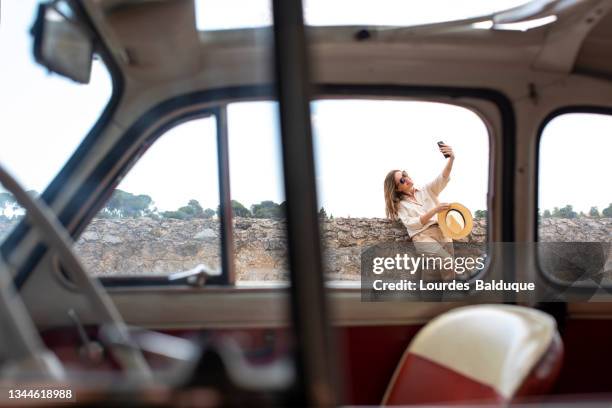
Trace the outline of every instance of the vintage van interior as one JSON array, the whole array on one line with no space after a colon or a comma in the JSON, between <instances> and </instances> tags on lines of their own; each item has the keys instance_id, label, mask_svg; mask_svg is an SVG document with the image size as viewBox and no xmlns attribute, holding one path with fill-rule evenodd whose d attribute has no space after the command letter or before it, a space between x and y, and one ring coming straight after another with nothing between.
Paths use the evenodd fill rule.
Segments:
<instances>
[{"instance_id":1,"label":"vintage van interior","mask_svg":"<svg viewBox=\"0 0 612 408\"><path fill-rule=\"evenodd\" d=\"M602 372L607 362L612 362L612 302L580 301L581 287L566 288L576 299L543 303L536 297L502 296L484 303L469 294L453 301L363 302L359 282L324 278L330 261L317 202L317 146L313 145L311 114L314 104L338 101L393 101L446 105L468 113L479 122L488 154L484 176L485 238L490 243L532 243L538 241L538 176L541 134L548 123L566 113L612 114L612 0L534 0L490 14L420 25L304 25L301 1L274 0L267 9L271 19L266 26L206 29L197 26L197 14L207 10L195 0L66 0L43 3L32 18L35 60L51 72L83 84L90 83L92 64L104 64L112 79L112 97L98 119L42 194L35 198L2 166L0 180L26 214L5 237L0 248L0 388L26 388L43 380L73 391L82 405L114 401L135 404L201 406L285 406L465 404L486 403L595 404L612 400L612 378ZM193 167L218 188L218 233L212 242L217 266L200 265L183 270L153 270L119 277L98 269L106 263L89 261L76 245L121 184L174 128L212 118L210 162ZM250 240L262 240L253 224L240 220L232 201L238 188L230 179L233 143L232 106L256 102L269 103L275 110L281 149L277 159L284 197L286 222L274 225L283 235L265 243L284 247L285 281L240 281L245 272L235 252L244 245L240 234L254 233ZM514 281L549 282L533 251L500 251L488 261L485 272ZM246 143L245 166L265 166L268 159L250 154ZM113 237L130 234L130 224ZM375 146L378 135L361 142ZM149 255L165 249L153 244ZM259 138L258 129L252 126L252 138ZM123 254L122 243L111 248ZM609 173L593 176L607 180Z\"/></svg>"}]
</instances>

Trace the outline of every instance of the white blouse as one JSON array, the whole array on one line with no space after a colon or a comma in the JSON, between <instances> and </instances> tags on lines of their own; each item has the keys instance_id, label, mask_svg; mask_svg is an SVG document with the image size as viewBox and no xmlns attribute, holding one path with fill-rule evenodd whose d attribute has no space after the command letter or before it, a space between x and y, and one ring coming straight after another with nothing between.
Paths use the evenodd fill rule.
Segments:
<instances>
[{"instance_id":1,"label":"white blouse","mask_svg":"<svg viewBox=\"0 0 612 408\"><path fill-rule=\"evenodd\" d=\"M426 224L421 224L420 219L421 216L437 206L439 203L438 196L448 183L450 177L444 178L441 173L431 182L420 188L415 188L415 192L414 196L417 203L405 198L400 201L400 205L398 211L398 217L406 228L410 238L432 225L437 224L437 220L435 216L430 219Z\"/></svg>"}]
</instances>

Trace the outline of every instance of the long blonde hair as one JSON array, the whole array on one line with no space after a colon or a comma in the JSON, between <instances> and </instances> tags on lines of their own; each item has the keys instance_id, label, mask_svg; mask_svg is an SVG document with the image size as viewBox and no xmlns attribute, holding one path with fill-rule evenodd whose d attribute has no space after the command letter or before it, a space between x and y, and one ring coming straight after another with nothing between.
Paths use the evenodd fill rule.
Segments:
<instances>
[{"instance_id":1,"label":"long blonde hair","mask_svg":"<svg viewBox=\"0 0 612 408\"><path fill-rule=\"evenodd\" d=\"M384 186L385 210L387 218L393 220L397 220L398 216L398 211L401 199L401 193L396 189L395 173L401 170L391 170L386 176L384 182Z\"/></svg>"}]
</instances>

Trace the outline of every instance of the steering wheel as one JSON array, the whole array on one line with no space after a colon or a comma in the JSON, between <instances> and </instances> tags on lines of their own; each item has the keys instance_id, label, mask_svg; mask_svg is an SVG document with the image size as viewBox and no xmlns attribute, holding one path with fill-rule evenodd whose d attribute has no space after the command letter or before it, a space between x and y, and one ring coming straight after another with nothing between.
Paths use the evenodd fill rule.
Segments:
<instances>
[{"instance_id":1,"label":"steering wheel","mask_svg":"<svg viewBox=\"0 0 612 408\"><path fill-rule=\"evenodd\" d=\"M107 346L113 357L130 378L141 383L150 383L153 378L152 372L141 351L130 338L128 328L114 304L100 283L88 275L80 261L72 250L72 239L51 209L44 202L29 195L17 181L0 165L0 182L14 196L17 201L25 210L32 227L39 230L45 243L56 252L61 263L70 274L77 286L82 290L83 294L90 302L94 310L100 318L100 322L103 328L103 341Z\"/></svg>"}]
</instances>

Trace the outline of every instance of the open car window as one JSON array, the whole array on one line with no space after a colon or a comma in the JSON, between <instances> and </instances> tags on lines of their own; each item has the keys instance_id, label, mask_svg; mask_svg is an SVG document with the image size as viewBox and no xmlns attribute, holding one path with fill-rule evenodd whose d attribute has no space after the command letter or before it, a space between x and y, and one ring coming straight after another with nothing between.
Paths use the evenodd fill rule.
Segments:
<instances>
[{"instance_id":1,"label":"open car window","mask_svg":"<svg viewBox=\"0 0 612 408\"><path fill-rule=\"evenodd\" d=\"M179 124L162 135L147 150L113 192L109 200L78 239L75 249L92 275L99 276L113 276L165 275L190 270L202 264L216 272L220 269L220 235L218 219L219 200L216 125L215 116L208 116Z\"/></svg>"},{"instance_id":2,"label":"open car window","mask_svg":"<svg viewBox=\"0 0 612 408\"><path fill-rule=\"evenodd\" d=\"M450 183L440 192L439 201L462 203L474 217L472 232L456 248L466 243L478 245L485 243L488 235L489 133L485 124L474 112L462 107L448 104L409 100L336 99L314 101L311 106L318 195L318 208L327 281L358 285L361 278L362 254L372 247L410 241L406 228L399 222L386 220L383 181L389 169L408 170L420 185L426 185L439 176L446 162L436 143L442 140L455 148L457 157ZM201 263L219 269L220 232L215 114L206 118L188 121L173 128L157 139L128 173L106 204L78 240L77 249L94 275L108 277L166 275L191 269ZM230 180L233 217L234 260L237 284L252 287L287 283L289 274L285 211L286 207L278 122L278 103L270 101L231 102L226 106ZM481 269L466 273L466 279L477 274Z\"/></svg>"},{"instance_id":3,"label":"open car window","mask_svg":"<svg viewBox=\"0 0 612 408\"><path fill-rule=\"evenodd\" d=\"M0 88L0 110L2 117L0 124L0 161L28 191L36 195L42 192L64 165L103 112L110 100L113 90L110 74L102 60L96 57L93 63L90 84L82 85L60 76L50 73L43 67L35 63L31 52L32 40L29 30L37 5L36 1L2 2L2 22L0 26ZM0 187L0 242L24 214L11 195Z\"/></svg>"},{"instance_id":4,"label":"open car window","mask_svg":"<svg viewBox=\"0 0 612 408\"><path fill-rule=\"evenodd\" d=\"M544 127L539 144L538 213L539 266L545 276L565 286L586 286L594 288L611 285L612 257L611 245L612 241L612 193L610 189L609 176L612 170L609 154L611 148L612 116L607 114L570 112L555 117Z\"/></svg>"}]
</instances>

